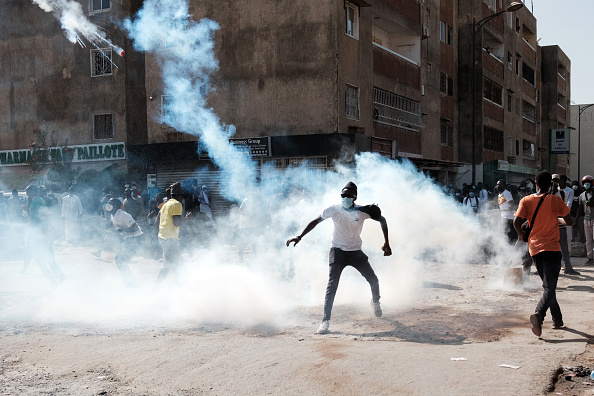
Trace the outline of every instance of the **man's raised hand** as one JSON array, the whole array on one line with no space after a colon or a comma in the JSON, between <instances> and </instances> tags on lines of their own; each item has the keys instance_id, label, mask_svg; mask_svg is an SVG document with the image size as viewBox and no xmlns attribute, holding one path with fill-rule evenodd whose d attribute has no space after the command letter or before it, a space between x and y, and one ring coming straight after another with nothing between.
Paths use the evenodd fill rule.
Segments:
<instances>
[{"instance_id":1,"label":"man's raised hand","mask_svg":"<svg viewBox=\"0 0 594 396\"><path fill-rule=\"evenodd\" d=\"M288 248L293 241L294 245L295 246L300 242L301 238L302 237L298 236L297 237L290 239L286 242L286 245Z\"/></svg>"}]
</instances>

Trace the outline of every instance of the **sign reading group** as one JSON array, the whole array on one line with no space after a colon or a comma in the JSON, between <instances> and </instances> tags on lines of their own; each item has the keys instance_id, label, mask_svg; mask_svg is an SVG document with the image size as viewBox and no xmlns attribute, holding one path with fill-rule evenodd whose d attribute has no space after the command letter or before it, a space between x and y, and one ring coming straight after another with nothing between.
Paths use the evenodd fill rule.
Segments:
<instances>
[{"instance_id":1,"label":"sign reading group","mask_svg":"<svg viewBox=\"0 0 594 396\"><path fill-rule=\"evenodd\" d=\"M62 162L65 156L72 156L71 162L78 163L95 161L118 160L126 160L126 149L125 142L112 142L114 143L83 145L75 145L62 148L49 148L48 163L56 162ZM35 160L35 155L40 155L39 150L27 149L14 150L0 151L0 166L13 166L28 165Z\"/></svg>"}]
</instances>

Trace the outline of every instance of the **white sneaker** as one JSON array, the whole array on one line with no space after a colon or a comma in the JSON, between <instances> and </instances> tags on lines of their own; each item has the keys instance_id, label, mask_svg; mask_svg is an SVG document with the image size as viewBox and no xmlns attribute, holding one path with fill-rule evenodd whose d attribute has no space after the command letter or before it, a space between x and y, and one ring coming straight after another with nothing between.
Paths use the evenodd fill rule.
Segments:
<instances>
[{"instance_id":1,"label":"white sneaker","mask_svg":"<svg viewBox=\"0 0 594 396\"><path fill-rule=\"evenodd\" d=\"M382 312L380 304L380 302L375 302L372 300L370 304L372 307L374 311L374 313L376 317L380 317L382 316Z\"/></svg>"},{"instance_id":2,"label":"white sneaker","mask_svg":"<svg viewBox=\"0 0 594 396\"><path fill-rule=\"evenodd\" d=\"M324 320L320 325L317 331L317 334L327 334L329 331L329 320Z\"/></svg>"}]
</instances>

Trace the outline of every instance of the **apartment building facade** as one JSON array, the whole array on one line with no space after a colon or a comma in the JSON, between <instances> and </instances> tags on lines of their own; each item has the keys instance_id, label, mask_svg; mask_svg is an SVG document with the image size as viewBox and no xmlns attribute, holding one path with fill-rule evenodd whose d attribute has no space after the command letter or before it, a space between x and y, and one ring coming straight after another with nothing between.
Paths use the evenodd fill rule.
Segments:
<instances>
[{"instance_id":1,"label":"apartment building facade","mask_svg":"<svg viewBox=\"0 0 594 396\"><path fill-rule=\"evenodd\" d=\"M137 11L142 1L86 1L81 3L89 20L106 31L110 39L125 50L124 58L107 46L98 48L85 41L86 47L71 43L66 39L59 20L29 1L7 0L1 4L0 55L0 160L0 190L21 189L32 183L52 184L51 172L65 157L63 149L67 146L73 153L71 163L77 177L91 180L107 169L127 173L128 146L146 142L146 102L144 86L144 55L134 51L128 38L116 25L117 20ZM36 154L32 147L47 147L51 153L48 157L57 164L34 167Z\"/></svg>"},{"instance_id":2,"label":"apartment building facade","mask_svg":"<svg viewBox=\"0 0 594 396\"><path fill-rule=\"evenodd\" d=\"M476 120L474 160L477 180L492 184L501 177L513 182L535 174L543 165L543 155L549 147L542 143L541 105L551 84L541 87L541 57L536 39L536 20L527 8L493 18L476 34L475 107L472 103L472 23L507 8L510 0L368 0L271 2L266 0L253 0L241 5L231 0L191 0L189 12L195 21L208 16L222 27L215 35L215 51L220 67L213 77L209 103L224 124L236 126L235 141L256 143L251 152L263 168L305 165L313 171L352 161L358 152L373 151L391 158L406 158L439 182L470 183L473 159L472 140L472 110ZM99 172L114 163L141 180L148 174L162 185L184 178L196 178L215 186L221 176L206 153L201 152L199 138L171 128L162 121L168 98L164 91L160 67L154 54L138 54L113 22L135 13L143 2L81 1L89 19L105 29L109 37L127 51L124 57L67 43L57 20L34 5L10 0L8 6L7 32L0 33L1 93L0 151L29 149L31 131L44 121L67 137L70 145L109 144L125 143L125 161L106 158L105 152L84 170ZM25 164L0 168L6 175L29 172ZM560 81L554 89L569 100L569 78L563 88ZM555 52L569 74L569 63L560 50ZM558 118L556 127L567 124Z\"/></svg>"}]
</instances>

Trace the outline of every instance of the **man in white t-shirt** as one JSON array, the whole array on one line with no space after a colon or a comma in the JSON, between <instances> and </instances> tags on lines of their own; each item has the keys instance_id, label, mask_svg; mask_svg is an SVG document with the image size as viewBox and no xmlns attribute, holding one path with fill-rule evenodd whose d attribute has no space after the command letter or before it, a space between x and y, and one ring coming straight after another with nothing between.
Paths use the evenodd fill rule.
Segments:
<instances>
[{"instance_id":1,"label":"man in white t-shirt","mask_svg":"<svg viewBox=\"0 0 594 396\"><path fill-rule=\"evenodd\" d=\"M110 214L111 221L116 231L118 231L123 240L115 258L116 265L120 272L125 283L129 286L133 286L135 283L128 265L128 263L134 255L139 245L139 237L144 234L136 222L130 214L121 209L121 204L120 200L116 198L111 198L105 206L106 213Z\"/></svg>"},{"instance_id":2,"label":"man in white t-shirt","mask_svg":"<svg viewBox=\"0 0 594 396\"><path fill-rule=\"evenodd\" d=\"M380 210L376 205L361 206L353 204L357 197L357 186L350 181L342 190L341 194L342 200L342 205L334 205L327 208L323 211L322 215L311 221L300 235L287 241L287 248L292 241L295 245L308 233L324 220L331 218L334 224L332 243L329 256L329 279L326 291L324 307L324 315L322 323L317 332L321 334L328 333L332 307L342 271L349 265L358 270L371 286L372 298L371 304L377 317L381 317L382 313L380 305L379 281L368 261L368 257L361 251L362 241L360 237L364 221L370 218L380 222L385 241L383 246L384 256L390 256L392 252L389 244L387 223Z\"/></svg>"},{"instance_id":3,"label":"man in white t-shirt","mask_svg":"<svg viewBox=\"0 0 594 396\"><path fill-rule=\"evenodd\" d=\"M513 197L511 193L507 190L506 186L506 182L503 180L499 180L496 185L498 193L498 201L502 222L504 225L506 234L510 243L515 243L518 237L516 231L513 226L514 215L516 207L514 203Z\"/></svg>"}]
</instances>

